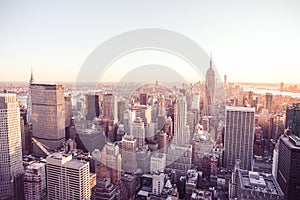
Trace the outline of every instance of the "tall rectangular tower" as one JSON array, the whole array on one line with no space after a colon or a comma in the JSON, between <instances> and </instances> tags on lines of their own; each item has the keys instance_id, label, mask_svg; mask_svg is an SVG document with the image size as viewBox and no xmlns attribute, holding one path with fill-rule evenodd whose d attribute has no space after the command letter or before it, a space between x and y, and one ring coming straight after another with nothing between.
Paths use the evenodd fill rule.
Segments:
<instances>
[{"instance_id":1,"label":"tall rectangular tower","mask_svg":"<svg viewBox=\"0 0 300 200\"><path fill-rule=\"evenodd\" d=\"M293 104L287 107L286 114L286 122L285 128L289 128L289 129L291 132L290 133L299 137L300 137L300 103L293 103Z\"/></svg>"},{"instance_id":2,"label":"tall rectangular tower","mask_svg":"<svg viewBox=\"0 0 300 200\"><path fill-rule=\"evenodd\" d=\"M14 195L21 192L16 188L17 184L17 178L23 173L22 156L21 134L20 119L20 112L19 108L15 94L0 94L0 157L0 199L15 199Z\"/></svg>"},{"instance_id":3,"label":"tall rectangular tower","mask_svg":"<svg viewBox=\"0 0 300 200\"><path fill-rule=\"evenodd\" d=\"M96 117L99 117L100 113L99 96L100 95L86 95L85 97L86 113L86 119L88 120L92 120Z\"/></svg>"},{"instance_id":4,"label":"tall rectangular tower","mask_svg":"<svg viewBox=\"0 0 300 200\"><path fill-rule=\"evenodd\" d=\"M91 195L90 181L89 164L88 162L82 161L76 159L72 159L72 155L66 155L59 153L53 154L47 157L47 164L46 168L47 180L47 188L48 200L55 200L59 199L74 200L90 199Z\"/></svg>"},{"instance_id":5,"label":"tall rectangular tower","mask_svg":"<svg viewBox=\"0 0 300 200\"><path fill-rule=\"evenodd\" d=\"M50 150L55 150L60 147L61 143L65 141L65 113L64 90L64 86L60 84L34 84L36 83L30 85L31 92L32 110L32 117L33 137L34 137L43 144L50 148ZM34 145L34 153L41 154L41 151Z\"/></svg>"},{"instance_id":6,"label":"tall rectangular tower","mask_svg":"<svg viewBox=\"0 0 300 200\"><path fill-rule=\"evenodd\" d=\"M250 107L237 107L227 106L226 109L225 140L224 141L225 144L224 157L224 166L230 165L234 165L237 159L241 159L241 168L249 170L251 169L253 153L254 133L254 119L255 109Z\"/></svg>"},{"instance_id":7,"label":"tall rectangular tower","mask_svg":"<svg viewBox=\"0 0 300 200\"><path fill-rule=\"evenodd\" d=\"M189 128L187 125L187 106L185 96L184 96L181 94L180 93L177 97L176 102L174 106L174 133L175 139L174 137L175 144L182 145L188 145L190 142L190 133Z\"/></svg>"},{"instance_id":8,"label":"tall rectangular tower","mask_svg":"<svg viewBox=\"0 0 300 200\"><path fill-rule=\"evenodd\" d=\"M297 136L293 135L288 137L286 136L281 136L279 142L278 168L277 171L277 180L282 190L285 195L285 198L288 200L300 199L300 194L299 190L300 186L300 178L299 180L300 174L300 140Z\"/></svg>"}]
</instances>

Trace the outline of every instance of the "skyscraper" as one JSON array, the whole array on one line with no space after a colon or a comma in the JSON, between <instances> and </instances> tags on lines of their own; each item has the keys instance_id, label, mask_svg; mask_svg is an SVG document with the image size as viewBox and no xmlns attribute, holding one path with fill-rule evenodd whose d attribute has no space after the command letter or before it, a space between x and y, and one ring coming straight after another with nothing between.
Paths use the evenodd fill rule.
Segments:
<instances>
[{"instance_id":1,"label":"skyscraper","mask_svg":"<svg viewBox=\"0 0 300 200\"><path fill-rule=\"evenodd\" d=\"M237 107L227 106L226 109L225 140L224 141L225 144L224 155L224 166L230 165L234 165L237 159L241 160L241 168L251 170L253 153L254 133L254 119L255 109L248 107Z\"/></svg>"},{"instance_id":2,"label":"skyscraper","mask_svg":"<svg viewBox=\"0 0 300 200\"><path fill-rule=\"evenodd\" d=\"M293 103L293 104L287 107L286 114L286 122L285 127L288 128L289 128L291 134L295 135L299 137L300 137L300 103Z\"/></svg>"},{"instance_id":3,"label":"skyscraper","mask_svg":"<svg viewBox=\"0 0 300 200\"><path fill-rule=\"evenodd\" d=\"M126 172L130 172L132 173L136 171L137 170L136 151L137 146L137 142L134 138L133 135L124 135L122 138L122 170L124 170Z\"/></svg>"},{"instance_id":4,"label":"skyscraper","mask_svg":"<svg viewBox=\"0 0 300 200\"><path fill-rule=\"evenodd\" d=\"M206 99L206 115L211 115L212 113L212 106L214 105L215 87L215 73L212 67L213 63L212 62L212 56L211 56L209 69L207 70L205 83L206 83L205 91Z\"/></svg>"},{"instance_id":5,"label":"skyscraper","mask_svg":"<svg viewBox=\"0 0 300 200\"><path fill-rule=\"evenodd\" d=\"M109 168L110 172L110 176L108 177L102 177L105 178L111 178L112 183L115 184L119 184L119 183L121 180L121 164L122 160L118 145L113 144L108 142L104 147L101 153L101 164Z\"/></svg>"},{"instance_id":6,"label":"skyscraper","mask_svg":"<svg viewBox=\"0 0 300 200\"><path fill-rule=\"evenodd\" d=\"M273 94L271 93L266 93L266 109L270 110L268 111L271 112L272 104Z\"/></svg>"},{"instance_id":7,"label":"skyscraper","mask_svg":"<svg viewBox=\"0 0 300 200\"><path fill-rule=\"evenodd\" d=\"M135 138L137 141L139 149L140 148L142 148L145 144L145 129L144 124L141 118L139 117L137 117L132 124L132 134Z\"/></svg>"},{"instance_id":8,"label":"skyscraper","mask_svg":"<svg viewBox=\"0 0 300 200\"><path fill-rule=\"evenodd\" d=\"M279 142L279 148L277 176L277 180L282 190L285 195L285 198L288 200L300 199L300 191L299 193L300 185L300 178L299 180L300 174L300 140L297 136L291 135L293 136L281 136Z\"/></svg>"},{"instance_id":9,"label":"skyscraper","mask_svg":"<svg viewBox=\"0 0 300 200\"><path fill-rule=\"evenodd\" d=\"M118 120L117 102L117 97L110 93L108 93L103 95L103 100L102 111L103 119L106 119L113 120L115 124Z\"/></svg>"},{"instance_id":10,"label":"skyscraper","mask_svg":"<svg viewBox=\"0 0 300 200\"><path fill-rule=\"evenodd\" d=\"M31 76L29 82L29 88L27 104L27 108L28 122L31 123L32 123L32 107L31 92L31 86L34 82L33 72L31 69Z\"/></svg>"},{"instance_id":11,"label":"skyscraper","mask_svg":"<svg viewBox=\"0 0 300 200\"><path fill-rule=\"evenodd\" d=\"M45 165L47 164L43 163L34 162L27 166L24 176L24 192L25 200L38 200L45 199L46 195L46 178Z\"/></svg>"},{"instance_id":12,"label":"skyscraper","mask_svg":"<svg viewBox=\"0 0 300 200\"><path fill-rule=\"evenodd\" d=\"M100 95L87 95L85 96L86 114L86 119L88 120L92 120L96 117L99 117L100 113L99 96Z\"/></svg>"},{"instance_id":13,"label":"skyscraper","mask_svg":"<svg viewBox=\"0 0 300 200\"><path fill-rule=\"evenodd\" d=\"M190 140L190 133L189 128L187 125L187 108L185 96L181 95L183 94L178 94L177 97L176 102L174 106L174 132L175 138L174 143L177 144L181 145L185 145L189 144Z\"/></svg>"},{"instance_id":14,"label":"skyscraper","mask_svg":"<svg viewBox=\"0 0 300 200\"><path fill-rule=\"evenodd\" d=\"M33 137L46 146L51 150L55 150L61 146L61 143L65 141L65 111L64 90L64 86L60 84L37 84L35 83L30 86L31 91L32 111L32 121ZM38 147L34 145L33 150L35 154L43 154Z\"/></svg>"},{"instance_id":15,"label":"skyscraper","mask_svg":"<svg viewBox=\"0 0 300 200\"><path fill-rule=\"evenodd\" d=\"M17 193L20 193L17 188L18 184L17 180L23 172L22 157L21 133L20 126L20 112L19 108L15 94L0 94L0 147L1 145L0 152L0 199L12 199L17 198Z\"/></svg>"},{"instance_id":16,"label":"skyscraper","mask_svg":"<svg viewBox=\"0 0 300 200\"><path fill-rule=\"evenodd\" d=\"M89 166L89 162L72 159L72 155L66 155L59 153L53 154L47 157L47 168L46 172L47 176L47 188L48 200L66 199L75 200L89 199L91 196L90 179Z\"/></svg>"}]
</instances>

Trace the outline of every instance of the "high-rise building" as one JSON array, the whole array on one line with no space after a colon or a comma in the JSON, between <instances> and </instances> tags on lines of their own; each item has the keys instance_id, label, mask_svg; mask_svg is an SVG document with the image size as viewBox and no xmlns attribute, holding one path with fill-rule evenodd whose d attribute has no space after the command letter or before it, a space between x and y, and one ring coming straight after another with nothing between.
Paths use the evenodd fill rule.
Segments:
<instances>
[{"instance_id":1,"label":"high-rise building","mask_svg":"<svg viewBox=\"0 0 300 200\"><path fill-rule=\"evenodd\" d=\"M100 107L99 103L100 99L99 100L99 95L86 95L85 98L86 119L88 120L92 120L96 117L99 117L100 113Z\"/></svg>"},{"instance_id":2,"label":"high-rise building","mask_svg":"<svg viewBox=\"0 0 300 200\"><path fill-rule=\"evenodd\" d=\"M177 97L176 102L174 106L174 136L175 134L174 143L177 144L181 145L185 145L189 144L190 140L190 133L189 128L187 125L187 108L185 96L182 95L182 94L178 94Z\"/></svg>"},{"instance_id":3,"label":"high-rise building","mask_svg":"<svg viewBox=\"0 0 300 200\"><path fill-rule=\"evenodd\" d=\"M132 134L135 138L137 141L139 149L140 148L142 148L145 144L145 129L144 124L141 118L139 117L137 117L132 124Z\"/></svg>"},{"instance_id":4,"label":"high-rise building","mask_svg":"<svg viewBox=\"0 0 300 200\"><path fill-rule=\"evenodd\" d=\"M31 92L31 86L34 82L33 72L31 69L31 76L29 82L29 88L27 104L27 108L28 122L31 123L32 123L32 107Z\"/></svg>"},{"instance_id":5,"label":"high-rise building","mask_svg":"<svg viewBox=\"0 0 300 200\"><path fill-rule=\"evenodd\" d=\"M24 176L24 194L25 200L40 200L45 199L46 195L46 180L45 163L32 162L28 167L27 165Z\"/></svg>"},{"instance_id":6,"label":"high-rise building","mask_svg":"<svg viewBox=\"0 0 300 200\"><path fill-rule=\"evenodd\" d=\"M283 133L284 135L285 123L286 117L280 114L276 114L276 115L271 117L270 122L271 129L270 127L271 132L270 134L272 139L276 142Z\"/></svg>"},{"instance_id":7,"label":"high-rise building","mask_svg":"<svg viewBox=\"0 0 300 200\"><path fill-rule=\"evenodd\" d=\"M22 175L23 171L22 158L21 131L20 126L20 110L16 98L16 94L0 94L0 132L1 136L0 145L1 146L0 151L0 199L18 199L18 193L22 193L18 190L19 184L19 179Z\"/></svg>"},{"instance_id":8,"label":"high-rise building","mask_svg":"<svg viewBox=\"0 0 300 200\"><path fill-rule=\"evenodd\" d=\"M295 135L299 137L300 137L300 103L293 103L293 104L287 107L286 114L286 121L285 128L289 128L291 134Z\"/></svg>"},{"instance_id":9,"label":"high-rise building","mask_svg":"<svg viewBox=\"0 0 300 200\"><path fill-rule=\"evenodd\" d=\"M135 140L133 135L124 135L122 138L122 170L124 170L126 172L130 172L132 173L136 171L137 169L136 155L137 141Z\"/></svg>"},{"instance_id":10,"label":"high-rise building","mask_svg":"<svg viewBox=\"0 0 300 200\"><path fill-rule=\"evenodd\" d=\"M132 132L132 122L134 121L135 117L135 111L127 110L125 110L123 114L124 115L123 119L124 127L124 132L128 134L131 134Z\"/></svg>"},{"instance_id":11,"label":"high-rise building","mask_svg":"<svg viewBox=\"0 0 300 200\"><path fill-rule=\"evenodd\" d=\"M109 93L103 95L103 100L102 111L103 119L107 119L115 121L114 122L114 123L118 122L118 112L117 108L118 108L117 102L117 98L113 94Z\"/></svg>"},{"instance_id":12,"label":"high-rise building","mask_svg":"<svg viewBox=\"0 0 300 200\"><path fill-rule=\"evenodd\" d=\"M206 115L212 115L212 106L214 105L215 91L215 73L213 69L212 56L211 56L209 69L207 70L206 75L206 79L205 81L206 85L205 89L206 101Z\"/></svg>"},{"instance_id":13,"label":"high-rise building","mask_svg":"<svg viewBox=\"0 0 300 200\"><path fill-rule=\"evenodd\" d=\"M33 132L32 136L37 139L51 150L57 150L61 145L61 143L65 141L65 111L64 90L64 86L60 84L39 84L35 83L30 85L32 106L32 126ZM43 154L40 150L35 144L33 150L35 154Z\"/></svg>"},{"instance_id":14,"label":"high-rise building","mask_svg":"<svg viewBox=\"0 0 300 200\"><path fill-rule=\"evenodd\" d=\"M250 170L252 165L253 150L254 136L254 119L255 109L248 107L237 107L227 106L226 109L225 140L224 141L225 144L224 155L224 166L230 165L234 165L237 159L241 160L241 168L244 169Z\"/></svg>"},{"instance_id":15,"label":"high-rise building","mask_svg":"<svg viewBox=\"0 0 300 200\"><path fill-rule=\"evenodd\" d=\"M132 106L131 111L134 112L135 112L136 117L140 117L142 120L144 124L145 129L145 133L147 136L147 132L146 132L148 124L152 123L151 122L151 113L152 107L150 106L138 105L134 105L136 106Z\"/></svg>"},{"instance_id":16,"label":"high-rise building","mask_svg":"<svg viewBox=\"0 0 300 200\"><path fill-rule=\"evenodd\" d=\"M121 154L119 150L119 146L108 142L109 143L106 143L101 153L101 164L102 164L110 169L110 176L108 177L102 177L105 178L111 178L112 183L117 184L120 182L121 178L121 165L122 161Z\"/></svg>"},{"instance_id":17,"label":"high-rise building","mask_svg":"<svg viewBox=\"0 0 300 200\"><path fill-rule=\"evenodd\" d=\"M271 112L272 104L273 94L271 93L266 93L266 109L270 110L268 111Z\"/></svg>"},{"instance_id":18,"label":"high-rise building","mask_svg":"<svg viewBox=\"0 0 300 200\"><path fill-rule=\"evenodd\" d=\"M145 93L141 93L140 96L140 105L147 105L148 103L148 95Z\"/></svg>"},{"instance_id":19,"label":"high-rise building","mask_svg":"<svg viewBox=\"0 0 300 200\"><path fill-rule=\"evenodd\" d=\"M299 180L300 174L300 138L294 135L290 135L292 136L281 136L279 142L278 168L277 173L277 180L282 190L285 195L285 198L288 200L300 199L300 194L299 190L300 186L300 178Z\"/></svg>"},{"instance_id":20,"label":"high-rise building","mask_svg":"<svg viewBox=\"0 0 300 200\"><path fill-rule=\"evenodd\" d=\"M153 172L164 172L164 170L166 166L166 155L163 153L153 153L153 155L151 157L151 166L150 171Z\"/></svg>"},{"instance_id":21,"label":"high-rise building","mask_svg":"<svg viewBox=\"0 0 300 200\"><path fill-rule=\"evenodd\" d=\"M91 197L90 178L89 166L89 162L79 160L75 159L72 159L72 155L65 155L60 153L56 153L51 155L46 158L47 162L46 170L47 178L47 188L48 200L55 200L59 199L76 200L88 199Z\"/></svg>"}]
</instances>

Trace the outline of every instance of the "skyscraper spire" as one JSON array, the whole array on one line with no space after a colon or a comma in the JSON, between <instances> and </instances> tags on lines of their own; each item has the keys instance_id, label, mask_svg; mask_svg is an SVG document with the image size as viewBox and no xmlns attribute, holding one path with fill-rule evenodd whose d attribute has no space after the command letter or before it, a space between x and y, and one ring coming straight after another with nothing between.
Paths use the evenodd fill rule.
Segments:
<instances>
[{"instance_id":1,"label":"skyscraper spire","mask_svg":"<svg viewBox=\"0 0 300 200\"><path fill-rule=\"evenodd\" d=\"M33 74L33 71L31 67L31 72L30 83L31 85L34 81Z\"/></svg>"}]
</instances>

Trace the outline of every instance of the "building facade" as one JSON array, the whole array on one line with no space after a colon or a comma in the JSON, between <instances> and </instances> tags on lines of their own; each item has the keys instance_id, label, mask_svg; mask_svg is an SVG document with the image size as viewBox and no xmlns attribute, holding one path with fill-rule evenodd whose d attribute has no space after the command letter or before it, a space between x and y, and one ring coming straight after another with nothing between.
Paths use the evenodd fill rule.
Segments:
<instances>
[{"instance_id":1,"label":"building facade","mask_svg":"<svg viewBox=\"0 0 300 200\"><path fill-rule=\"evenodd\" d=\"M60 153L56 153L51 155L46 158L47 162L46 170L47 172L47 188L48 200L56 200L60 199L69 200L76 200L89 199L91 196L90 179L89 166L89 162L72 159L72 155L65 155Z\"/></svg>"},{"instance_id":2,"label":"building facade","mask_svg":"<svg viewBox=\"0 0 300 200\"><path fill-rule=\"evenodd\" d=\"M300 186L300 178L299 180L300 174L300 140L297 136L293 136L286 137L288 136L282 136L280 137L279 146L278 165L277 174L277 180L287 200L298 199L300 199L300 194L299 190Z\"/></svg>"},{"instance_id":3,"label":"building facade","mask_svg":"<svg viewBox=\"0 0 300 200\"><path fill-rule=\"evenodd\" d=\"M253 152L254 134L254 119L255 109L250 107L238 107L226 106L226 114L225 135L224 133L225 138L224 142L225 147L224 152L224 166L230 165L234 165L237 159L241 160L241 168L244 169L250 170L252 165Z\"/></svg>"},{"instance_id":4,"label":"building facade","mask_svg":"<svg viewBox=\"0 0 300 200\"><path fill-rule=\"evenodd\" d=\"M12 199L17 198L20 190L18 182L18 180L22 175L23 171L22 158L21 130L20 123L20 112L16 96L15 94L0 94L0 157L0 178L1 176L0 185L0 199Z\"/></svg>"},{"instance_id":5,"label":"building facade","mask_svg":"<svg viewBox=\"0 0 300 200\"><path fill-rule=\"evenodd\" d=\"M64 90L64 86L60 84L37 84L35 83L30 85L32 106L32 129L33 131L32 136L51 150L57 150L65 140L65 109ZM43 154L38 147L34 144L33 148L34 154Z\"/></svg>"}]
</instances>

